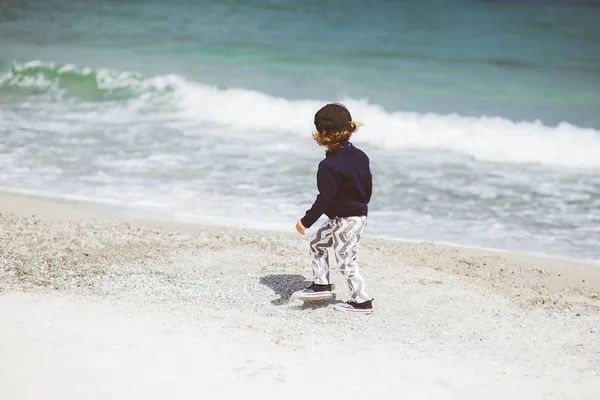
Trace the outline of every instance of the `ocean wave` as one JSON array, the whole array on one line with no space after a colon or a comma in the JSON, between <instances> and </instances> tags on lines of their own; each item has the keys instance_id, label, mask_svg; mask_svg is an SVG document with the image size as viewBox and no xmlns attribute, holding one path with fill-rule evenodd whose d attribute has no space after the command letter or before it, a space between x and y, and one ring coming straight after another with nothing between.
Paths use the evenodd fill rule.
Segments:
<instances>
[{"instance_id":1,"label":"ocean wave","mask_svg":"<svg viewBox=\"0 0 600 400\"><path fill-rule=\"evenodd\" d=\"M64 97L73 97L89 101L116 100L124 100L155 92L167 92L172 89L167 85L156 85L154 80L145 79L141 74L130 72L120 72L108 69L100 69L95 71L88 67L81 68L73 64L59 65L53 62L37 61L21 62L14 62L8 71L0 75L0 94L3 89L20 90L27 94L43 94L50 93L59 98Z\"/></svg>"},{"instance_id":2,"label":"ocean wave","mask_svg":"<svg viewBox=\"0 0 600 400\"><path fill-rule=\"evenodd\" d=\"M129 100L125 106L140 110L140 103L151 105L154 98L168 99L171 114L191 126L203 123L219 124L231 129L257 132L256 138L260 141L260 132L275 134L308 135L314 128L312 121L314 112L327 101L341 101L349 107L355 119L365 122L365 126L353 137L355 142L388 149L447 151L467 156L479 161L521 164L535 164L554 167L581 169L600 169L600 131L587 128L581 128L565 122L554 126L547 126L538 121L515 122L499 117L466 117L458 115L421 114L402 111L391 112L366 100L348 99L291 100L256 91L235 88L223 89L189 80L177 75L163 75L147 78L135 73L106 70L95 71L70 65L59 66L53 63L33 61L25 63L14 63L10 71L0 76L0 91L5 87L29 88L41 92L51 91L88 100L125 98Z\"/></svg>"}]
</instances>

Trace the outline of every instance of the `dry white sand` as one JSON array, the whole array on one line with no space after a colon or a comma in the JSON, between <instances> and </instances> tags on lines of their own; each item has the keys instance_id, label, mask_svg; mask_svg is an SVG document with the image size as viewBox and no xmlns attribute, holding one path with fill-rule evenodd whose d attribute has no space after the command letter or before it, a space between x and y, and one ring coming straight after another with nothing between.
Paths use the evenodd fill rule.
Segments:
<instances>
[{"instance_id":1,"label":"dry white sand","mask_svg":"<svg viewBox=\"0 0 600 400\"><path fill-rule=\"evenodd\" d=\"M364 238L359 257L376 309L373 315L347 315L334 311L331 304L308 306L290 301L290 293L305 286L311 275L307 249L308 238L293 234L127 220L37 198L0 193L0 399L207 399L218 398L297 399L323 395L329 398L492 399L600 399L600 267L530 256L421 243L404 243ZM345 300L346 289L339 271L332 271L339 299Z\"/></svg>"}]
</instances>

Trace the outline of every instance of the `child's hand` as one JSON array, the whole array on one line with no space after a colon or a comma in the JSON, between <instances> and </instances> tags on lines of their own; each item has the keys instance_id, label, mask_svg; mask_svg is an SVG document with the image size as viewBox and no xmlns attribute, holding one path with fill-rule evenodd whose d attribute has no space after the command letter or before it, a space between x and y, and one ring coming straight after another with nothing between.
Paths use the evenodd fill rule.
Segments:
<instances>
[{"instance_id":1,"label":"child's hand","mask_svg":"<svg viewBox=\"0 0 600 400\"><path fill-rule=\"evenodd\" d=\"M296 230L302 235L306 234L305 233L305 228L301 221L298 221L296 225Z\"/></svg>"}]
</instances>

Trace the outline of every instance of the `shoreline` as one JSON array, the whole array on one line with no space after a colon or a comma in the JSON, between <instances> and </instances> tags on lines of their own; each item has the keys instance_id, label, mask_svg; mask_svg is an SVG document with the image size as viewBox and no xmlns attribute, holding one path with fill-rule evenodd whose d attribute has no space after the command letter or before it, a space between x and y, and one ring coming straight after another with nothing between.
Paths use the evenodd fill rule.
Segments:
<instances>
[{"instance_id":1,"label":"shoreline","mask_svg":"<svg viewBox=\"0 0 600 400\"><path fill-rule=\"evenodd\" d=\"M200 218L192 223L164 218L152 218L148 216L149 211L137 214L137 216L126 215L127 212L136 212L134 208L86 200L77 200L59 197L36 194L27 191L9 190L0 187L0 201L8 200L6 208L9 212L16 213L22 216L28 216L25 210L38 204L42 204L41 210L45 209L43 203L53 204L59 207L75 207L77 218L83 218L105 219L117 222L126 222L136 221L140 223L163 224L169 226L207 227L249 230L258 232L289 233L295 235L294 229L255 227L239 226L232 222L227 222L221 218ZM581 259L565 256L560 256L538 252L516 251L508 249L470 245L452 242L398 238L381 235L364 234L362 237L373 240L379 240L409 244L427 243L470 251L494 253L500 255L513 255L524 257L538 258L552 262L560 262L590 266L600 268L600 260L586 259ZM20 199L28 203L27 208L15 207L15 202ZM53 218L57 216L51 213Z\"/></svg>"},{"instance_id":2,"label":"shoreline","mask_svg":"<svg viewBox=\"0 0 600 400\"><path fill-rule=\"evenodd\" d=\"M478 284L492 287L507 284L496 280L507 280L506 271L520 276L525 286L542 285L545 291L544 296L562 296L562 292L569 290L595 294L600 291L600 268L592 263L499 250L439 243L428 241L418 241L385 239L364 235L358 250L376 254L381 250L393 253L414 252L429 252L427 256L416 259L411 257L400 264L404 265L421 266L430 264L435 255L452 264L452 272L467 278L471 278ZM129 217L123 214L109 212L112 208L97 208L89 203L47 199L43 197L9 193L0 191L0 213L28 219L29 221L42 220L51 222L115 224L121 226L195 235L235 236L243 240L244 237L276 240L282 238L300 247L302 254L306 253L310 236L310 231L303 237L292 231L266 230L253 228L179 222ZM303 257L304 269L309 265L309 257ZM494 271L490 271L490 259L494 267Z\"/></svg>"}]
</instances>

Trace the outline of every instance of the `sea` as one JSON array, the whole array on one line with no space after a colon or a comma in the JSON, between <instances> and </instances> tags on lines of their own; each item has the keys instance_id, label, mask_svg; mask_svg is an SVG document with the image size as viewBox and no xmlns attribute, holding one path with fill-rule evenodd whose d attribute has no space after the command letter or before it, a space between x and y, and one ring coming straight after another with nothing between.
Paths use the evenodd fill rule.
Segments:
<instances>
[{"instance_id":1,"label":"sea","mask_svg":"<svg viewBox=\"0 0 600 400\"><path fill-rule=\"evenodd\" d=\"M114 208L133 216L163 220L291 231L316 198L316 169L325 152L312 139L314 113L327 102L342 102L363 125L351 141L369 155L375 184L365 235L412 241L423 240L594 261L600 261L600 0L302 0L1 0L0 5L0 189L68 201L77 201Z\"/></svg>"}]
</instances>

